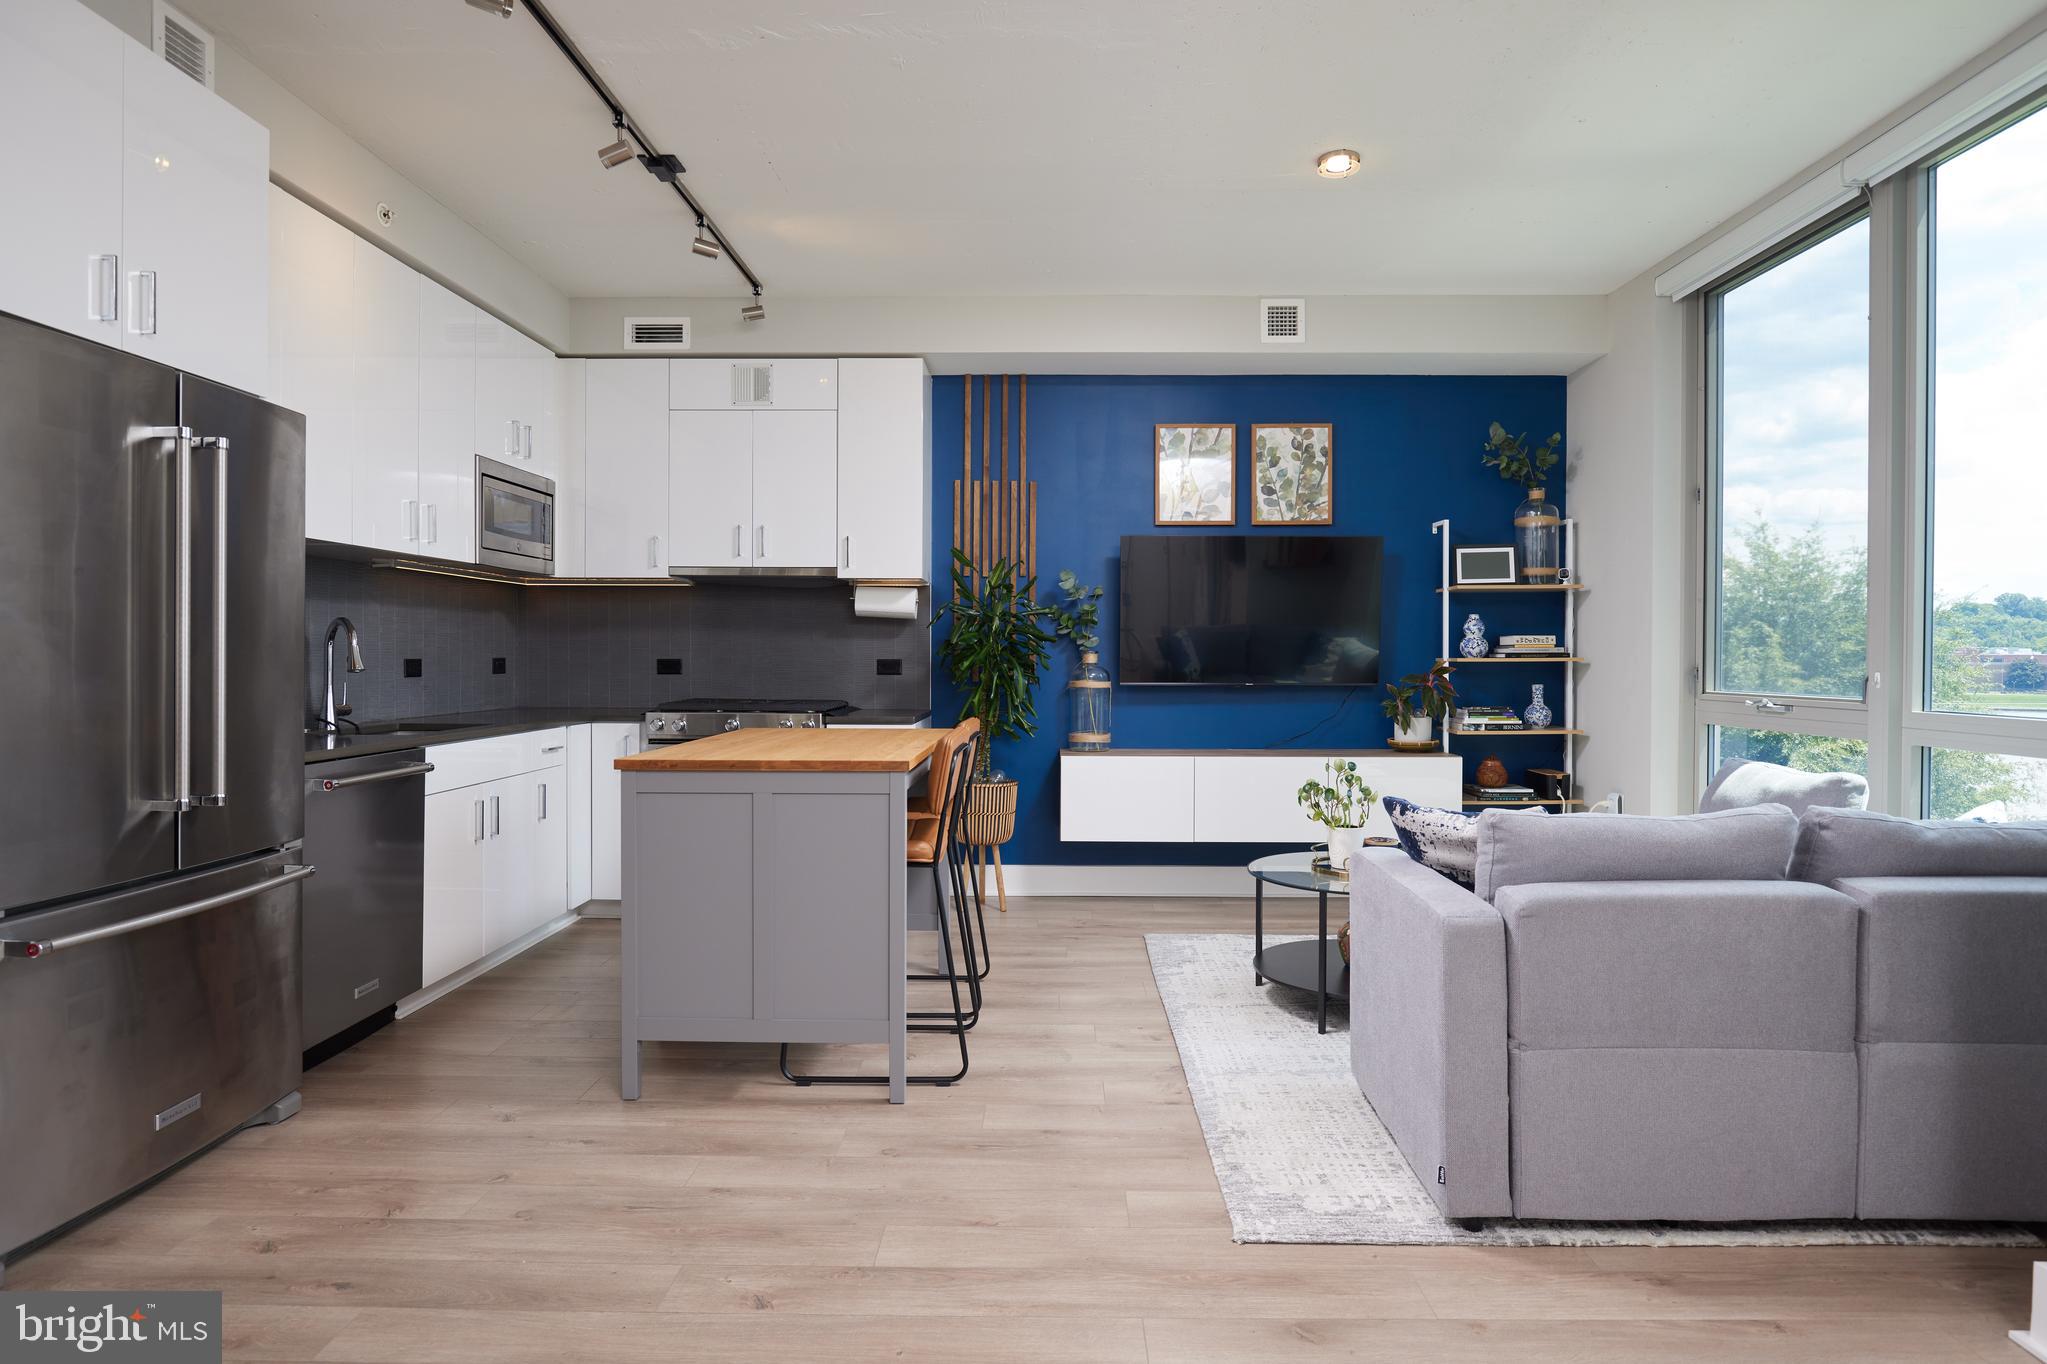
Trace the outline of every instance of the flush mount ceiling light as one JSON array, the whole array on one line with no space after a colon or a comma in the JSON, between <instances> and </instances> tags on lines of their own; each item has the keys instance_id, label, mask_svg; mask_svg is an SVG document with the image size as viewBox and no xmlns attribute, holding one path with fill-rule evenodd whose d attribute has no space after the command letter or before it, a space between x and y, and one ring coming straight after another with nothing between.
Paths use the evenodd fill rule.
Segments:
<instances>
[{"instance_id":1,"label":"flush mount ceiling light","mask_svg":"<svg viewBox=\"0 0 2047 1364\"><path fill-rule=\"evenodd\" d=\"M1323 152L1316 160L1317 173L1326 178L1343 178L1354 174L1359 167L1361 159L1358 152L1352 149L1337 149Z\"/></svg>"},{"instance_id":2,"label":"flush mount ceiling light","mask_svg":"<svg viewBox=\"0 0 2047 1364\"><path fill-rule=\"evenodd\" d=\"M707 235L703 218L699 217L697 221L697 231L691 245L692 252L701 256L714 259L720 255L721 248L716 240Z\"/></svg>"},{"instance_id":3,"label":"flush mount ceiling light","mask_svg":"<svg viewBox=\"0 0 2047 1364\"><path fill-rule=\"evenodd\" d=\"M626 135L622 120L617 120L614 125L617 135L616 140L598 150L600 165L607 169L613 168L633 159L635 154L632 144Z\"/></svg>"},{"instance_id":4,"label":"flush mount ceiling light","mask_svg":"<svg viewBox=\"0 0 2047 1364\"><path fill-rule=\"evenodd\" d=\"M470 7L502 17L510 17L514 9L514 0L465 0Z\"/></svg>"}]
</instances>

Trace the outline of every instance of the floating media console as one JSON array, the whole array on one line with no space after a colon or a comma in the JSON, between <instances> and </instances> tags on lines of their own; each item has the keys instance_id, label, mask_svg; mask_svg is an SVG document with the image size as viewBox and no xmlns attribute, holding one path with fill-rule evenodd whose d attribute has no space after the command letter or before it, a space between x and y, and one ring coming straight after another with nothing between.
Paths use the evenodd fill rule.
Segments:
<instances>
[{"instance_id":1,"label":"floating media console","mask_svg":"<svg viewBox=\"0 0 2047 1364\"><path fill-rule=\"evenodd\" d=\"M1304 780L1321 777L1326 759L1355 759L1361 777L1378 795L1395 795L1432 807L1457 808L1462 798L1462 760L1454 754L1404 754L1383 750L1199 750L1125 749L1094 752L1062 751L1060 758L1060 838L1066 842L1141 842L1312 843L1325 841L1327 831L1304 816L1294 797ZM1367 831L1389 837L1392 831L1382 807L1374 807Z\"/></svg>"}]
</instances>

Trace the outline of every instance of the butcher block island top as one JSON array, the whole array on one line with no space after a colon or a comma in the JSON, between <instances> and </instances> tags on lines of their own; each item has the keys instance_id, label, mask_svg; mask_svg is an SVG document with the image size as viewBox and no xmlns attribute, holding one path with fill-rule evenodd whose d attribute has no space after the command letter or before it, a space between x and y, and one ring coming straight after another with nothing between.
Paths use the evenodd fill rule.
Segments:
<instances>
[{"instance_id":1,"label":"butcher block island top","mask_svg":"<svg viewBox=\"0 0 2047 1364\"><path fill-rule=\"evenodd\" d=\"M934 729L824 728L820 729L749 728L664 746L614 760L614 767L621 772L842 772L909 773L927 762L944 732Z\"/></svg>"}]
</instances>

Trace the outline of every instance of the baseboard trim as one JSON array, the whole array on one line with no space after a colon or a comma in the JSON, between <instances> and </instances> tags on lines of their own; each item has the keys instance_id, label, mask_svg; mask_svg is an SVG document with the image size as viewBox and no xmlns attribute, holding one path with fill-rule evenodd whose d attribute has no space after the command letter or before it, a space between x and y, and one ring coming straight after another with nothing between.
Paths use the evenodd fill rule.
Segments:
<instances>
[{"instance_id":1,"label":"baseboard trim","mask_svg":"<svg viewBox=\"0 0 2047 1364\"><path fill-rule=\"evenodd\" d=\"M617 900L592 899L584 903L573 912L584 918L595 918L618 919L622 913L622 902Z\"/></svg>"},{"instance_id":2,"label":"baseboard trim","mask_svg":"<svg viewBox=\"0 0 2047 1364\"><path fill-rule=\"evenodd\" d=\"M1005 866L1003 882L1011 897L1089 898L1094 897L1251 898L1254 886L1243 866L1101 866L1040 864ZM1303 896L1307 893L1268 886L1268 896ZM990 894L995 890L992 866L986 879Z\"/></svg>"},{"instance_id":3,"label":"baseboard trim","mask_svg":"<svg viewBox=\"0 0 2047 1364\"><path fill-rule=\"evenodd\" d=\"M574 913L565 913L533 930L523 937L501 947L495 951L406 998L397 1003L395 1018L402 1020L523 952L536 944L577 923L580 917Z\"/></svg>"}]
</instances>

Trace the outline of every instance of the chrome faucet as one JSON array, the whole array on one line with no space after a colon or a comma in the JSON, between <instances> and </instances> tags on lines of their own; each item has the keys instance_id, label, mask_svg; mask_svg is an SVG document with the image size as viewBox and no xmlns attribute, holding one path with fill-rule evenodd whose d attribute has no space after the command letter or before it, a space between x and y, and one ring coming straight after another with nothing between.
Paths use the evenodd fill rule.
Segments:
<instances>
[{"instance_id":1,"label":"chrome faucet","mask_svg":"<svg viewBox=\"0 0 2047 1364\"><path fill-rule=\"evenodd\" d=\"M347 654L345 667L347 673L362 673L365 669L356 628L346 616L336 616L327 629L325 639L325 695L320 720L327 729L338 729L338 717L349 715L350 709L346 696L346 681L344 675L340 701L337 706L334 682L334 648L337 634L345 630Z\"/></svg>"}]
</instances>

